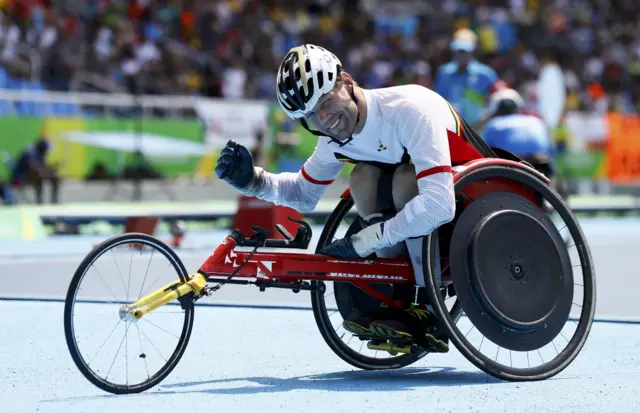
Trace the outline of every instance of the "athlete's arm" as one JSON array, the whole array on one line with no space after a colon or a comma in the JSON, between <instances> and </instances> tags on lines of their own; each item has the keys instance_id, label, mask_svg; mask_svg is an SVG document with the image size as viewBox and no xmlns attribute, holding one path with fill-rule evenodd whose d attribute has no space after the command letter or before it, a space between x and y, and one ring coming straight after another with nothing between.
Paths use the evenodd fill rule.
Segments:
<instances>
[{"instance_id":1,"label":"athlete's arm","mask_svg":"<svg viewBox=\"0 0 640 413\"><path fill-rule=\"evenodd\" d=\"M287 206L302 212L313 210L329 185L333 182L345 165L336 159L325 141L319 140L314 152L307 160L299 172L295 173L270 173L259 167L255 167L256 177L244 192L248 194L273 203L277 205Z\"/></svg>"},{"instance_id":2,"label":"athlete's arm","mask_svg":"<svg viewBox=\"0 0 640 413\"><path fill-rule=\"evenodd\" d=\"M383 241L384 246L392 246L408 238L426 235L454 218L455 212L455 198L447 131L443 121L436 116L427 116L418 106L406 104L397 110L395 120L398 135L408 152L416 169L419 194L405 205L403 209L394 217L384 224Z\"/></svg>"}]
</instances>

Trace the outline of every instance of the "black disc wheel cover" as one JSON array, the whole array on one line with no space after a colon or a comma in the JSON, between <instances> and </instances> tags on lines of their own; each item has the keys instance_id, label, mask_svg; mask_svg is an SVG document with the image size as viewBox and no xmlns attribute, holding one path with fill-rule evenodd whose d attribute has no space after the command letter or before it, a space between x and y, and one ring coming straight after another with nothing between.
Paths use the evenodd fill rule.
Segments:
<instances>
[{"instance_id":1,"label":"black disc wheel cover","mask_svg":"<svg viewBox=\"0 0 640 413\"><path fill-rule=\"evenodd\" d=\"M544 347L558 335L567 321L571 309L573 297L573 276L570 258L562 238L552 221L539 208L523 197L511 193L495 192L476 199L460 216L452 235L450 247L450 266L453 283L462 307L472 323L485 337L502 347L516 351L531 351Z\"/></svg>"}]
</instances>

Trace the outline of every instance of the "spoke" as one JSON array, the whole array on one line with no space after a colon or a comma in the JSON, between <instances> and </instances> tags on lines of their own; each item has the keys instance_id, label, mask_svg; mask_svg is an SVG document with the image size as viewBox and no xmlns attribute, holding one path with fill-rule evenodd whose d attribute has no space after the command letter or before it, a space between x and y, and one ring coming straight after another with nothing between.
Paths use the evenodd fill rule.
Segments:
<instances>
[{"instance_id":1,"label":"spoke","mask_svg":"<svg viewBox=\"0 0 640 413\"><path fill-rule=\"evenodd\" d=\"M113 312L110 312L106 313L88 313L74 314L74 316L94 316L105 315L109 315L109 314L113 315Z\"/></svg>"},{"instance_id":2,"label":"spoke","mask_svg":"<svg viewBox=\"0 0 640 413\"><path fill-rule=\"evenodd\" d=\"M527 357L528 367L530 368L529 354L528 354L529 352L527 351L526 353Z\"/></svg>"},{"instance_id":3,"label":"spoke","mask_svg":"<svg viewBox=\"0 0 640 413\"><path fill-rule=\"evenodd\" d=\"M545 363L543 358L541 354L539 349L537 349L537 351L541 360L543 364Z\"/></svg>"},{"instance_id":4,"label":"spoke","mask_svg":"<svg viewBox=\"0 0 640 413\"><path fill-rule=\"evenodd\" d=\"M481 351L481 348L483 344L484 338L485 338L483 334L481 341L480 348L477 350Z\"/></svg>"},{"instance_id":5,"label":"spoke","mask_svg":"<svg viewBox=\"0 0 640 413\"><path fill-rule=\"evenodd\" d=\"M330 317L339 311L340 310L336 310L334 311L330 314L327 316Z\"/></svg>"},{"instance_id":6,"label":"spoke","mask_svg":"<svg viewBox=\"0 0 640 413\"><path fill-rule=\"evenodd\" d=\"M80 343L80 342L85 340L99 333L108 329L110 327L105 327L96 332L92 333L89 335L81 339L77 340L76 339L76 344Z\"/></svg>"},{"instance_id":7,"label":"spoke","mask_svg":"<svg viewBox=\"0 0 640 413\"><path fill-rule=\"evenodd\" d=\"M155 249L152 249L152 254L151 252L149 263L148 261L148 266L143 279L143 283L142 283L138 297L138 301L140 299L148 273L153 256Z\"/></svg>"},{"instance_id":8,"label":"spoke","mask_svg":"<svg viewBox=\"0 0 640 413\"><path fill-rule=\"evenodd\" d=\"M128 280L126 295L127 293L127 301L129 301L129 295L131 276L132 265L133 253L133 248L131 248L130 253L130 266Z\"/></svg>"},{"instance_id":9,"label":"spoke","mask_svg":"<svg viewBox=\"0 0 640 413\"><path fill-rule=\"evenodd\" d=\"M473 325L472 325L468 332L465 334L465 338L467 338L468 334L473 330L475 326Z\"/></svg>"},{"instance_id":10,"label":"spoke","mask_svg":"<svg viewBox=\"0 0 640 413\"><path fill-rule=\"evenodd\" d=\"M510 362L510 366L513 367L512 358L512 352L513 351L509 350Z\"/></svg>"},{"instance_id":11,"label":"spoke","mask_svg":"<svg viewBox=\"0 0 640 413\"><path fill-rule=\"evenodd\" d=\"M118 270L119 275L122 282L123 288L125 289L125 293L127 289L125 285L123 277L118 264L117 263L115 255L113 252L113 248L111 249L110 249L112 257L116 266Z\"/></svg>"},{"instance_id":12,"label":"spoke","mask_svg":"<svg viewBox=\"0 0 640 413\"><path fill-rule=\"evenodd\" d=\"M354 335L351 335L351 336L347 343L346 342L347 347L351 341L354 337ZM343 336L344 338L344 333L342 337L341 335L341 340Z\"/></svg>"},{"instance_id":13,"label":"spoke","mask_svg":"<svg viewBox=\"0 0 640 413\"><path fill-rule=\"evenodd\" d=\"M180 338L172 333L159 326L145 318L142 318L142 320L147 322L148 323L165 332L170 335L171 335L179 340Z\"/></svg>"},{"instance_id":14,"label":"spoke","mask_svg":"<svg viewBox=\"0 0 640 413\"><path fill-rule=\"evenodd\" d=\"M500 350L500 346L497 346L496 357L495 355L494 361L496 361L497 362L499 350Z\"/></svg>"},{"instance_id":15,"label":"spoke","mask_svg":"<svg viewBox=\"0 0 640 413\"><path fill-rule=\"evenodd\" d=\"M147 379L151 378L150 377L146 360L146 354L143 348L140 332L140 330L136 322L135 326L136 326L137 333L139 340L141 352L140 356L142 357L145 365L145 369L147 374Z\"/></svg>"},{"instance_id":16,"label":"spoke","mask_svg":"<svg viewBox=\"0 0 640 413\"><path fill-rule=\"evenodd\" d=\"M168 361L163 355L161 352L149 338L144 332L142 329L139 329L139 332L145 337L158 353L165 362L169 362ZM145 362L146 364L146 360L145 358Z\"/></svg>"},{"instance_id":17,"label":"spoke","mask_svg":"<svg viewBox=\"0 0 640 413\"><path fill-rule=\"evenodd\" d=\"M110 302L108 303L112 303L116 304L118 300L117 299L115 295L111 290L102 276L100 272L97 267L96 267L92 264L91 268L95 268L98 275L102 282L105 286L114 299L116 301L114 302Z\"/></svg>"},{"instance_id":18,"label":"spoke","mask_svg":"<svg viewBox=\"0 0 640 413\"><path fill-rule=\"evenodd\" d=\"M555 344L553 340L552 339L552 344L555 350L557 355L559 354L559 353Z\"/></svg>"},{"instance_id":19,"label":"spoke","mask_svg":"<svg viewBox=\"0 0 640 413\"><path fill-rule=\"evenodd\" d=\"M580 305L574 302L572 302L572 304L579 307L580 308L582 308L582 305Z\"/></svg>"},{"instance_id":20,"label":"spoke","mask_svg":"<svg viewBox=\"0 0 640 413\"><path fill-rule=\"evenodd\" d=\"M150 287L154 285L166 271L170 266L171 268L171 263L169 262L168 266L164 269L162 273L151 283L149 287L142 295L146 295L146 293Z\"/></svg>"},{"instance_id":21,"label":"spoke","mask_svg":"<svg viewBox=\"0 0 640 413\"><path fill-rule=\"evenodd\" d=\"M125 333L118 348L118 350L110 367L105 378L106 381L108 377L118 355L120 350L122 346L122 344L125 340L126 339L128 330L131 324L129 323L128 323L126 328Z\"/></svg>"},{"instance_id":22,"label":"spoke","mask_svg":"<svg viewBox=\"0 0 640 413\"><path fill-rule=\"evenodd\" d=\"M109 339L113 333L120 324L122 320L118 320L118 321L111 332L103 343L99 348L94 355L90 360L88 364L90 365L93 360L97 355Z\"/></svg>"},{"instance_id":23,"label":"spoke","mask_svg":"<svg viewBox=\"0 0 640 413\"><path fill-rule=\"evenodd\" d=\"M127 336L128 330L131 324L130 323L127 327L127 331L125 331L125 357L126 377L126 384L128 387L128 341Z\"/></svg>"},{"instance_id":24,"label":"spoke","mask_svg":"<svg viewBox=\"0 0 640 413\"><path fill-rule=\"evenodd\" d=\"M447 264L441 271L440 275L444 274L447 269L448 269L450 264Z\"/></svg>"}]
</instances>

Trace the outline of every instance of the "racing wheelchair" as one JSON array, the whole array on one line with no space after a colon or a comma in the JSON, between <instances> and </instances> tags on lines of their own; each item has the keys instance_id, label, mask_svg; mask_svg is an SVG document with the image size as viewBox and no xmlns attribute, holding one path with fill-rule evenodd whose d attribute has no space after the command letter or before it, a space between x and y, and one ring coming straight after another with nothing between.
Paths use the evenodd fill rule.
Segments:
<instances>
[{"instance_id":1,"label":"racing wheelchair","mask_svg":"<svg viewBox=\"0 0 640 413\"><path fill-rule=\"evenodd\" d=\"M193 275L189 273L174 251L153 236L131 233L114 236L95 247L80 264L69 286L64 309L65 342L77 367L90 382L105 391L119 394L142 392L160 383L175 367L185 351L193 328L195 303L228 284L257 286L261 291L271 288L285 288L294 292L309 291L316 324L326 344L344 361L360 369L398 369L416 362L429 354L414 342L374 342L341 330L342 317L355 305L376 303L400 309L408 303L393 299L387 288L401 285L418 290L412 264L406 257L394 258L338 259L319 254L285 251L281 249L308 249L312 240L311 226L302 220L294 237L281 226L275 226L284 239L269 239L270 232L256 226L250 238L234 229ZM428 302L459 352L474 365L491 376L510 381L544 380L561 372L576 358L586 342L593 321L596 299L594 267L587 242L577 220L562 198L550 187L548 179L525 163L512 159L477 159L453 168L457 207L455 219L422 239L422 261ZM348 188L323 227L315 251L347 232L357 222ZM166 268L176 272L162 288L153 289L161 275L148 277L151 264L136 265L133 255L153 258L154 254L167 260ZM95 266L101 256L131 254L128 281L123 278L120 266L105 280L106 271ZM115 356L110 352L102 366L92 367L105 343L96 337L108 335L107 339L120 344ZM77 298L83 288L98 297L111 296L110 300ZM131 273L144 274L143 283L132 284ZM109 321L98 324L92 316L105 313ZM84 284L94 266L99 279ZM137 363L143 372L136 376L129 369ZM120 353L128 353L124 363L114 363ZM154 356L159 368L150 372ZM163 338L152 342L154 331ZM143 331L145 321L153 331ZM114 293L117 287L125 293Z\"/></svg>"}]
</instances>

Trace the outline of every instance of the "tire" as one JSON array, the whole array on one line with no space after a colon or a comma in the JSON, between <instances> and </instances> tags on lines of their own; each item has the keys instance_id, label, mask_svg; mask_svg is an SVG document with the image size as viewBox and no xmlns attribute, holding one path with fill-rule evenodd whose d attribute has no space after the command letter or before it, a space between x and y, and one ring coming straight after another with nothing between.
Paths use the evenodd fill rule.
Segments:
<instances>
[{"instance_id":1,"label":"tire","mask_svg":"<svg viewBox=\"0 0 640 413\"><path fill-rule=\"evenodd\" d=\"M324 340L335 354L343 360L354 367L366 370L372 370L395 369L404 367L410 365L423 357L428 353L424 351L414 354L405 354L383 359L379 358L370 357L356 351L344 343L333 328L327 312L324 294L319 289L311 292L311 297L312 307L315 319L320 332ZM344 216L350 211L354 204L351 199L342 199L329 217L325 225L316 249L316 253L326 245L331 242ZM312 285L317 287L320 281L313 281Z\"/></svg>"},{"instance_id":2,"label":"tire","mask_svg":"<svg viewBox=\"0 0 640 413\"><path fill-rule=\"evenodd\" d=\"M575 216L560 195L547 184L532 174L514 167L493 165L476 170L459 180L454 187L457 194L467 185L482 179L497 177L516 180L534 189L546 199L563 219L575 243L582 266L584 287L583 294L585 301L582 307L577 329L566 347L555 358L537 367L523 368L515 368L498 363L478 351L465 337L447 311L443 310L444 303L438 291L434 274L437 236L430 235L423 248L423 259L430 273L425 278L427 285L427 292L437 315L448 330L451 340L461 353L474 365L491 376L508 381L529 381L542 380L555 376L567 367L578 355L585 343L592 325L596 306L596 286L594 266L590 251L583 233Z\"/></svg>"},{"instance_id":3,"label":"tire","mask_svg":"<svg viewBox=\"0 0 640 413\"><path fill-rule=\"evenodd\" d=\"M149 235L137 233L127 233L109 238L95 247L83 260L76 271L72 279L66 296L64 312L64 324L66 343L75 364L83 375L94 385L107 392L117 394L140 393L153 387L162 381L175 368L185 351L191 334L194 321L194 303L191 295L184 296L184 320L181 333L176 347L164 366L156 373L141 383L130 385L123 385L110 382L97 375L87 364L81 354L75 339L73 317L74 304L78 288L87 271L98 258L113 248L129 243L142 244L152 248L166 258L179 276L180 281L184 282L188 281L188 274L182 262L173 250L161 241Z\"/></svg>"}]
</instances>

